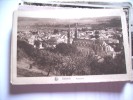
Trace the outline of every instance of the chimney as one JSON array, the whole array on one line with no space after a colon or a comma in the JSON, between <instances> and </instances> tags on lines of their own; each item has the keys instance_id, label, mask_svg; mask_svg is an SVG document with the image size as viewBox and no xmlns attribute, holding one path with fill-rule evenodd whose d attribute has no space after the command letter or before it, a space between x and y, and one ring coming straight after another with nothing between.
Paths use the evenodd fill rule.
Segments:
<instances>
[{"instance_id":1,"label":"chimney","mask_svg":"<svg viewBox=\"0 0 133 100\"><path fill-rule=\"evenodd\" d=\"M78 30L77 26L77 22L76 24L75 31L75 39L77 39Z\"/></svg>"},{"instance_id":2,"label":"chimney","mask_svg":"<svg viewBox=\"0 0 133 100\"><path fill-rule=\"evenodd\" d=\"M67 43L70 44L70 24L69 27L67 37Z\"/></svg>"}]
</instances>

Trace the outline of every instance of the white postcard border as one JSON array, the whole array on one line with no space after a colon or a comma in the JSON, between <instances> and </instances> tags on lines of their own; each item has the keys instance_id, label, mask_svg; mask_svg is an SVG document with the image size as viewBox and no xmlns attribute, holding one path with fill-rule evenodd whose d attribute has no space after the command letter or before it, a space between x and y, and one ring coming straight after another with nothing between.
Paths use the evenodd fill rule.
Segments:
<instances>
[{"instance_id":1,"label":"white postcard border","mask_svg":"<svg viewBox=\"0 0 133 100\"><path fill-rule=\"evenodd\" d=\"M35 12L31 11L31 12L22 11L18 11L14 12L13 25L12 39L11 56L11 83L14 84L51 84L68 83L84 83L99 82L103 82L120 81L130 81L131 79L131 61L129 51L130 51L129 48L127 32L126 25L126 20L124 12L123 13L122 9L117 9L119 10L115 11L117 13L112 13L111 15L107 15L107 16L120 15L122 20L122 26L124 46L126 59L126 64L127 74L121 74L103 75L97 75L79 76L61 76L43 77L17 77L17 52L16 54L17 48L17 18L18 16L25 17L33 17L33 16L33 15L37 15L41 12ZM113 10L114 9L110 9L111 13ZM46 15L44 15L40 17L44 17ZM70 10L72 9L68 9L66 10ZM35 17L37 17L38 16L34 16ZM57 11L58 12L59 8ZM88 11L87 8L86 10ZM54 12L56 13L55 10ZM50 12L49 10L48 12ZM52 10L51 12L53 12ZM37 14L35 13L39 13ZM109 10L108 11L109 13Z\"/></svg>"}]
</instances>

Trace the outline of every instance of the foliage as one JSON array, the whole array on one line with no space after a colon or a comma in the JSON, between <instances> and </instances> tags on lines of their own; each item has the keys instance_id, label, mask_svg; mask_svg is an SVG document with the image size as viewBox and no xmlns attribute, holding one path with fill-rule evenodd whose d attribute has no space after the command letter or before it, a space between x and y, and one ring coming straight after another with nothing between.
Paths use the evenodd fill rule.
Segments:
<instances>
[{"instance_id":1,"label":"foliage","mask_svg":"<svg viewBox=\"0 0 133 100\"><path fill-rule=\"evenodd\" d=\"M85 55L78 51L76 47L70 44L61 43L57 45L55 49L54 50L46 49L40 50L27 43L28 42L18 40L17 58L20 59L22 58L20 57L28 57L32 59L36 64L38 68L42 70L47 72L46 76L55 75L71 76L72 75L88 75L93 74L91 75L108 74L112 74L125 73L126 71L124 55L124 51L123 51L119 54L113 59L113 58L109 56L105 57L103 62L98 62L98 61L95 56L91 53L89 53Z\"/></svg>"},{"instance_id":2,"label":"foliage","mask_svg":"<svg viewBox=\"0 0 133 100\"><path fill-rule=\"evenodd\" d=\"M35 39L34 43L37 48L39 48L40 44L40 41L36 40Z\"/></svg>"},{"instance_id":3,"label":"foliage","mask_svg":"<svg viewBox=\"0 0 133 100\"><path fill-rule=\"evenodd\" d=\"M40 77L45 75L42 73L40 73L29 71L25 69L17 68L17 72L18 74L16 75L27 77L34 77L32 76Z\"/></svg>"},{"instance_id":4,"label":"foliage","mask_svg":"<svg viewBox=\"0 0 133 100\"><path fill-rule=\"evenodd\" d=\"M28 56L33 57L34 55L33 54L35 50L33 46L29 44L25 41L18 40L17 43L17 48L20 48L17 50L21 50L20 49L28 55ZM22 54L22 56L23 56L23 55Z\"/></svg>"},{"instance_id":5,"label":"foliage","mask_svg":"<svg viewBox=\"0 0 133 100\"><path fill-rule=\"evenodd\" d=\"M55 50L60 53L64 55L69 55L73 53L73 54L76 53L77 49L76 46L72 45L73 44L60 43L56 45L56 49Z\"/></svg>"},{"instance_id":6,"label":"foliage","mask_svg":"<svg viewBox=\"0 0 133 100\"><path fill-rule=\"evenodd\" d=\"M113 18L115 19L111 19L109 22L109 26L112 27L121 27L121 19L119 18Z\"/></svg>"},{"instance_id":7,"label":"foliage","mask_svg":"<svg viewBox=\"0 0 133 100\"><path fill-rule=\"evenodd\" d=\"M51 75L49 74L52 73L50 74L61 75L65 76L74 75L86 75L90 74L90 70L89 66L87 68L87 64L89 65L89 64L92 60L92 56L84 56L80 54L73 54L66 56L61 55L60 53L56 53L45 50L41 50L41 51L37 53L38 57L38 59L36 61L40 69L47 71L47 76Z\"/></svg>"},{"instance_id":8,"label":"foliage","mask_svg":"<svg viewBox=\"0 0 133 100\"><path fill-rule=\"evenodd\" d=\"M92 75L107 74L119 74L126 73L126 68L124 56L124 55L123 51L122 53L117 55L114 59L112 57L108 56L104 58L104 62L100 63L96 60L94 60L91 64L91 73Z\"/></svg>"},{"instance_id":9,"label":"foliage","mask_svg":"<svg viewBox=\"0 0 133 100\"><path fill-rule=\"evenodd\" d=\"M54 30L53 34L57 34L59 32L58 29L54 29Z\"/></svg>"},{"instance_id":10,"label":"foliage","mask_svg":"<svg viewBox=\"0 0 133 100\"><path fill-rule=\"evenodd\" d=\"M94 34L95 34L95 38L97 39L101 36L98 35L100 34L99 31L96 30Z\"/></svg>"},{"instance_id":11,"label":"foliage","mask_svg":"<svg viewBox=\"0 0 133 100\"><path fill-rule=\"evenodd\" d=\"M40 69L44 69L48 72L47 75L48 77L50 73L50 72L54 70L58 65L62 63L61 58L62 60L62 56L60 54L56 54L48 51L46 50L41 50L41 51L37 53L38 57L38 59L36 61L39 66Z\"/></svg>"},{"instance_id":12,"label":"foliage","mask_svg":"<svg viewBox=\"0 0 133 100\"><path fill-rule=\"evenodd\" d=\"M55 37L51 37L48 41L47 39L48 44L50 44L51 45L56 43L57 41L57 40Z\"/></svg>"},{"instance_id":13,"label":"foliage","mask_svg":"<svg viewBox=\"0 0 133 100\"><path fill-rule=\"evenodd\" d=\"M23 57L27 57L26 53L21 49L23 48L17 48L17 60L21 60Z\"/></svg>"}]
</instances>

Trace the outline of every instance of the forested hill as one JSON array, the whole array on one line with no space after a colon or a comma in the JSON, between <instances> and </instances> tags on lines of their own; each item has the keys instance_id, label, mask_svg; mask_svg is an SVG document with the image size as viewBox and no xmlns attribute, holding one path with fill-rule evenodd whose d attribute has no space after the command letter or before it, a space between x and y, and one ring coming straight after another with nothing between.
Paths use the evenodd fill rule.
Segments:
<instances>
[{"instance_id":1,"label":"forested hill","mask_svg":"<svg viewBox=\"0 0 133 100\"><path fill-rule=\"evenodd\" d=\"M58 27L63 28L68 27L69 24L71 27L75 27L75 23L79 24L78 25L78 27L83 27L87 26L92 27L96 27L100 25L102 25L102 27L121 27L121 20L119 16L112 16L110 17L102 17L90 18L74 19L60 19L44 18L35 18L19 17L18 20L18 28L26 27L26 26L30 28L34 28L37 27L35 28L41 27L39 28L44 27Z\"/></svg>"}]
</instances>

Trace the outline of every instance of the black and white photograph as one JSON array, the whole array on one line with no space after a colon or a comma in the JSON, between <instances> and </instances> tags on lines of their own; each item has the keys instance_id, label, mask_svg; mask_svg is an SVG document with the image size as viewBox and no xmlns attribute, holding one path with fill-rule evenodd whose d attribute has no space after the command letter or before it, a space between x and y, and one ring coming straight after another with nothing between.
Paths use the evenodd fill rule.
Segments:
<instances>
[{"instance_id":1,"label":"black and white photograph","mask_svg":"<svg viewBox=\"0 0 133 100\"><path fill-rule=\"evenodd\" d=\"M15 66L13 66L13 70L15 67L15 71L16 78L33 78L37 77L46 78L55 77L54 80L57 81L59 77L65 77L76 76L74 77L94 76L94 77L101 76L120 75L120 74L127 75L129 72L127 67L130 63L127 59L128 55L125 50L125 47L129 47L128 45L128 41L124 41L124 37L128 34L123 35L123 25L122 18L118 12L112 14L111 13L116 10L109 9L108 10L89 10L90 14L84 15L79 17L80 13L75 13L69 10L68 11L73 13L69 13L74 17L69 16L71 15L65 16L68 14L61 12L64 10L54 13L50 10L52 14L44 17L35 17L38 14L34 13L34 17L31 17L31 15L29 12L30 17L25 15L29 14L24 12L16 14L19 16L15 16L16 20L15 29L13 37L16 36L16 49L16 57ZM98 14L99 13L101 15L96 15L92 13L93 11ZM86 14L85 13L84 9L82 13ZM126 24L126 18L125 20L125 26ZM107 14L111 14L112 15L107 15ZM64 16L61 14L65 14ZM127 44L127 46L124 45Z\"/></svg>"}]
</instances>

